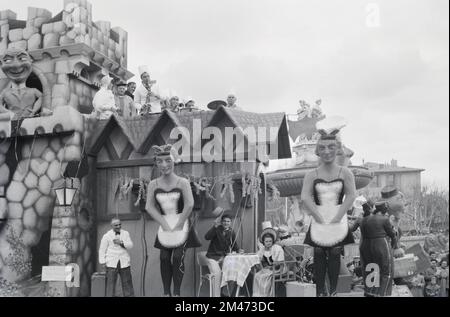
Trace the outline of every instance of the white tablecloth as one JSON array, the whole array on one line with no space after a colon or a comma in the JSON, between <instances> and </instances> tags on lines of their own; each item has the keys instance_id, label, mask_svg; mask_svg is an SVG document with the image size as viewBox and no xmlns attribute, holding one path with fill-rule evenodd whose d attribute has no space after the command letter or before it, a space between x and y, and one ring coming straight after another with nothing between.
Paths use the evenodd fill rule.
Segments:
<instances>
[{"instance_id":1,"label":"white tablecloth","mask_svg":"<svg viewBox=\"0 0 450 317\"><path fill-rule=\"evenodd\" d=\"M222 280L221 287L226 286L228 281L236 281L238 286L242 287L250 271L253 266L260 263L259 255L253 254L233 254L225 257L223 264L222 271Z\"/></svg>"}]
</instances>

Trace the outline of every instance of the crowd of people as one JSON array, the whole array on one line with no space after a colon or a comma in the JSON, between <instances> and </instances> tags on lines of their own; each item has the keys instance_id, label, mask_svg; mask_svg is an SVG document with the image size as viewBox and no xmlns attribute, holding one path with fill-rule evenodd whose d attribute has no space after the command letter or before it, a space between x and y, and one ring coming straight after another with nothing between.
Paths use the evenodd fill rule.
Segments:
<instances>
[{"instance_id":1,"label":"crowd of people","mask_svg":"<svg viewBox=\"0 0 450 317\"><path fill-rule=\"evenodd\" d=\"M139 116L156 113L160 113L165 110L176 112L184 111L183 109L191 111L197 109L195 101L190 98L182 102L178 96L162 96L153 90L156 80L151 79L149 70L145 65L139 68L141 83L138 87L137 82L128 82L118 79L113 79L108 76L102 77L100 90L98 91L93 100L94 114L98 119L107 119L113 114L119 115L127 119ZM237 99L234 94L229 94L227 98L226 107L239 109L236 103Z\"/></svg>"},{"instance_id":2,"label":"crowd of people","mask_svg":"<svg viewBox=\"0 0 450 317\"><path fill-rule=\"evenodd\" d=\"M429 253L431 265L425 272L420 272L411 282L411 286L418 298L419 297L448 297L449 282L448 278L449 274L448 261L448 251L445 253L439 253L432 251Z\"/></svg>"}]
</instances>

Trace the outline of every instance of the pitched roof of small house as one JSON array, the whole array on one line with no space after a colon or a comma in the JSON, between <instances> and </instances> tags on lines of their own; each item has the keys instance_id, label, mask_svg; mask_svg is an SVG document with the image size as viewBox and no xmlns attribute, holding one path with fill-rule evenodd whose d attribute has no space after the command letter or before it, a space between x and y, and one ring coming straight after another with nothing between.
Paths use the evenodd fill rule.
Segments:
<instances>
[{"instance_id":1,"label":"pitched roof of small house","mask_svg":"<svg viewBox=\"0 0 450 317\"><path fill-rule=\"evenodd\" d=\"M223 120L229 119L235 127L239 127L243 129L250 127L266 127L269 132L271 127L275 128L277 133L271 135L268 133L265 139L260 140L266 143L278 141L278 158L287 158L291 157L291 152L289 144L287 126L284 113L277 113L261 114L229 109L222 107L215 111L201 111L174 113L169 111L164 111L159 114L153 114L126 120L120 117L112 116L107 120L98 121L96 130L92 136L87 150L93 155L96 155L113 129L119 127L132 145L135 151L143 154L147 153L157 140L158 135L165 126L169 124L175 127L183 127L192 133L194 126L194 120L197 119L201 127L201 131L208 126L214 126Z\"/></svg>"},{"instance_id":2,"label":"pitched roof of small house","mask_svg":"<svg viewBox=\"0 0 450 317\"><path fill-rule=\"evenodd\" d=\"M97 154L103 145L105 140L114 128L119 127L132 145L134 150L138 150L142 143L144 142L145 136L147 136L158 120L160 116L138 117L126 120L118 116L112 116L107 120L99 120L89 143L88 150L91 154Z\"/></svg>"}]
</instances>

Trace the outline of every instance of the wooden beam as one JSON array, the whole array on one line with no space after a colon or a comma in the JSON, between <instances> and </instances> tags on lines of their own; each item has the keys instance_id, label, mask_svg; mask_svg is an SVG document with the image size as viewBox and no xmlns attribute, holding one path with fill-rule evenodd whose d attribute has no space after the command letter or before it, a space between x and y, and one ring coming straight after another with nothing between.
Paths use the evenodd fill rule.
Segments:
<instances>
[{"instance_id":1,"label":"wooden beam","mask_svg":"<svg viewBox=\"0 0 450 317\"><path fill-rule=\"evenodd\" d=\"M96 168L100 169L110 168L123 167L146 166L152 166L154 165L154 161L152 159L148 158L149 159L129 160L120 160L105 162L97 162Z\"/></svg>"},{"instance_id":2,"label":"wooden beam","mask_svg":"<svg viewBox=\"0 0 450 317\"><path fill-rule=\"evenodd\" d=\"M128 143L126 147L123 151L120 158L122 160L127 160L130 156L132 153L134 149L133 145L129 142Z\"/></svg>"},{"instance_id":3,"label":"wooden beam","mask_svg":"<svg viewBox=\"0 0 450 317\"><path fill-rule=\"evenodd\" d=\"M137 220L141 219L142 215L142 212L134 212L130 213L126 213L120 214L119 212L119 218L122 220ZM112 219L116 217L116 214L102 214L98 216L98 220L101 222L108 222L112 220ZM150 216L146 216L147 221L148 220L151 220Z\"/></svg>"},{"instance_id":4,"label":"wooden beam","mask_svg":"<svg viewBox=\"0 0 450 317\"><path fill-rule=\"evenodd\" d=\"M108 153L108 155L110 159L116 161L114 160L119 160L120 158L116 151L112 142L109 137L105 140L105 147Z\"/></svg>"}]
</instances>

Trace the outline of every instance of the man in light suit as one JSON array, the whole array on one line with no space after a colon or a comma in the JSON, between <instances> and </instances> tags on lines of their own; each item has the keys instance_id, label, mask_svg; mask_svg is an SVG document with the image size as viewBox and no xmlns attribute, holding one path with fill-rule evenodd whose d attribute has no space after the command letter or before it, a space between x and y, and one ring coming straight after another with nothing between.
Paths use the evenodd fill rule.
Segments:
<instances>
[{"instance_id":1,"label":"man in light suit","mask_svg":"<svg viewBox=\"0 0 450 317\"><path fill-rule=\"evenodd\" d=\"M111 222L112 229L107 232L102 238L99 250L99 261L105 271L106 269L106 297L115 297L115 288L117 280L117 276L119 273L121 280L123 293L124 297L133 297L134 295L130 264L130 256L128 251L133 247L133 243L128 232L121 229L121 223L120 219L114 218Z\"/></svg>"}]
</instances>

